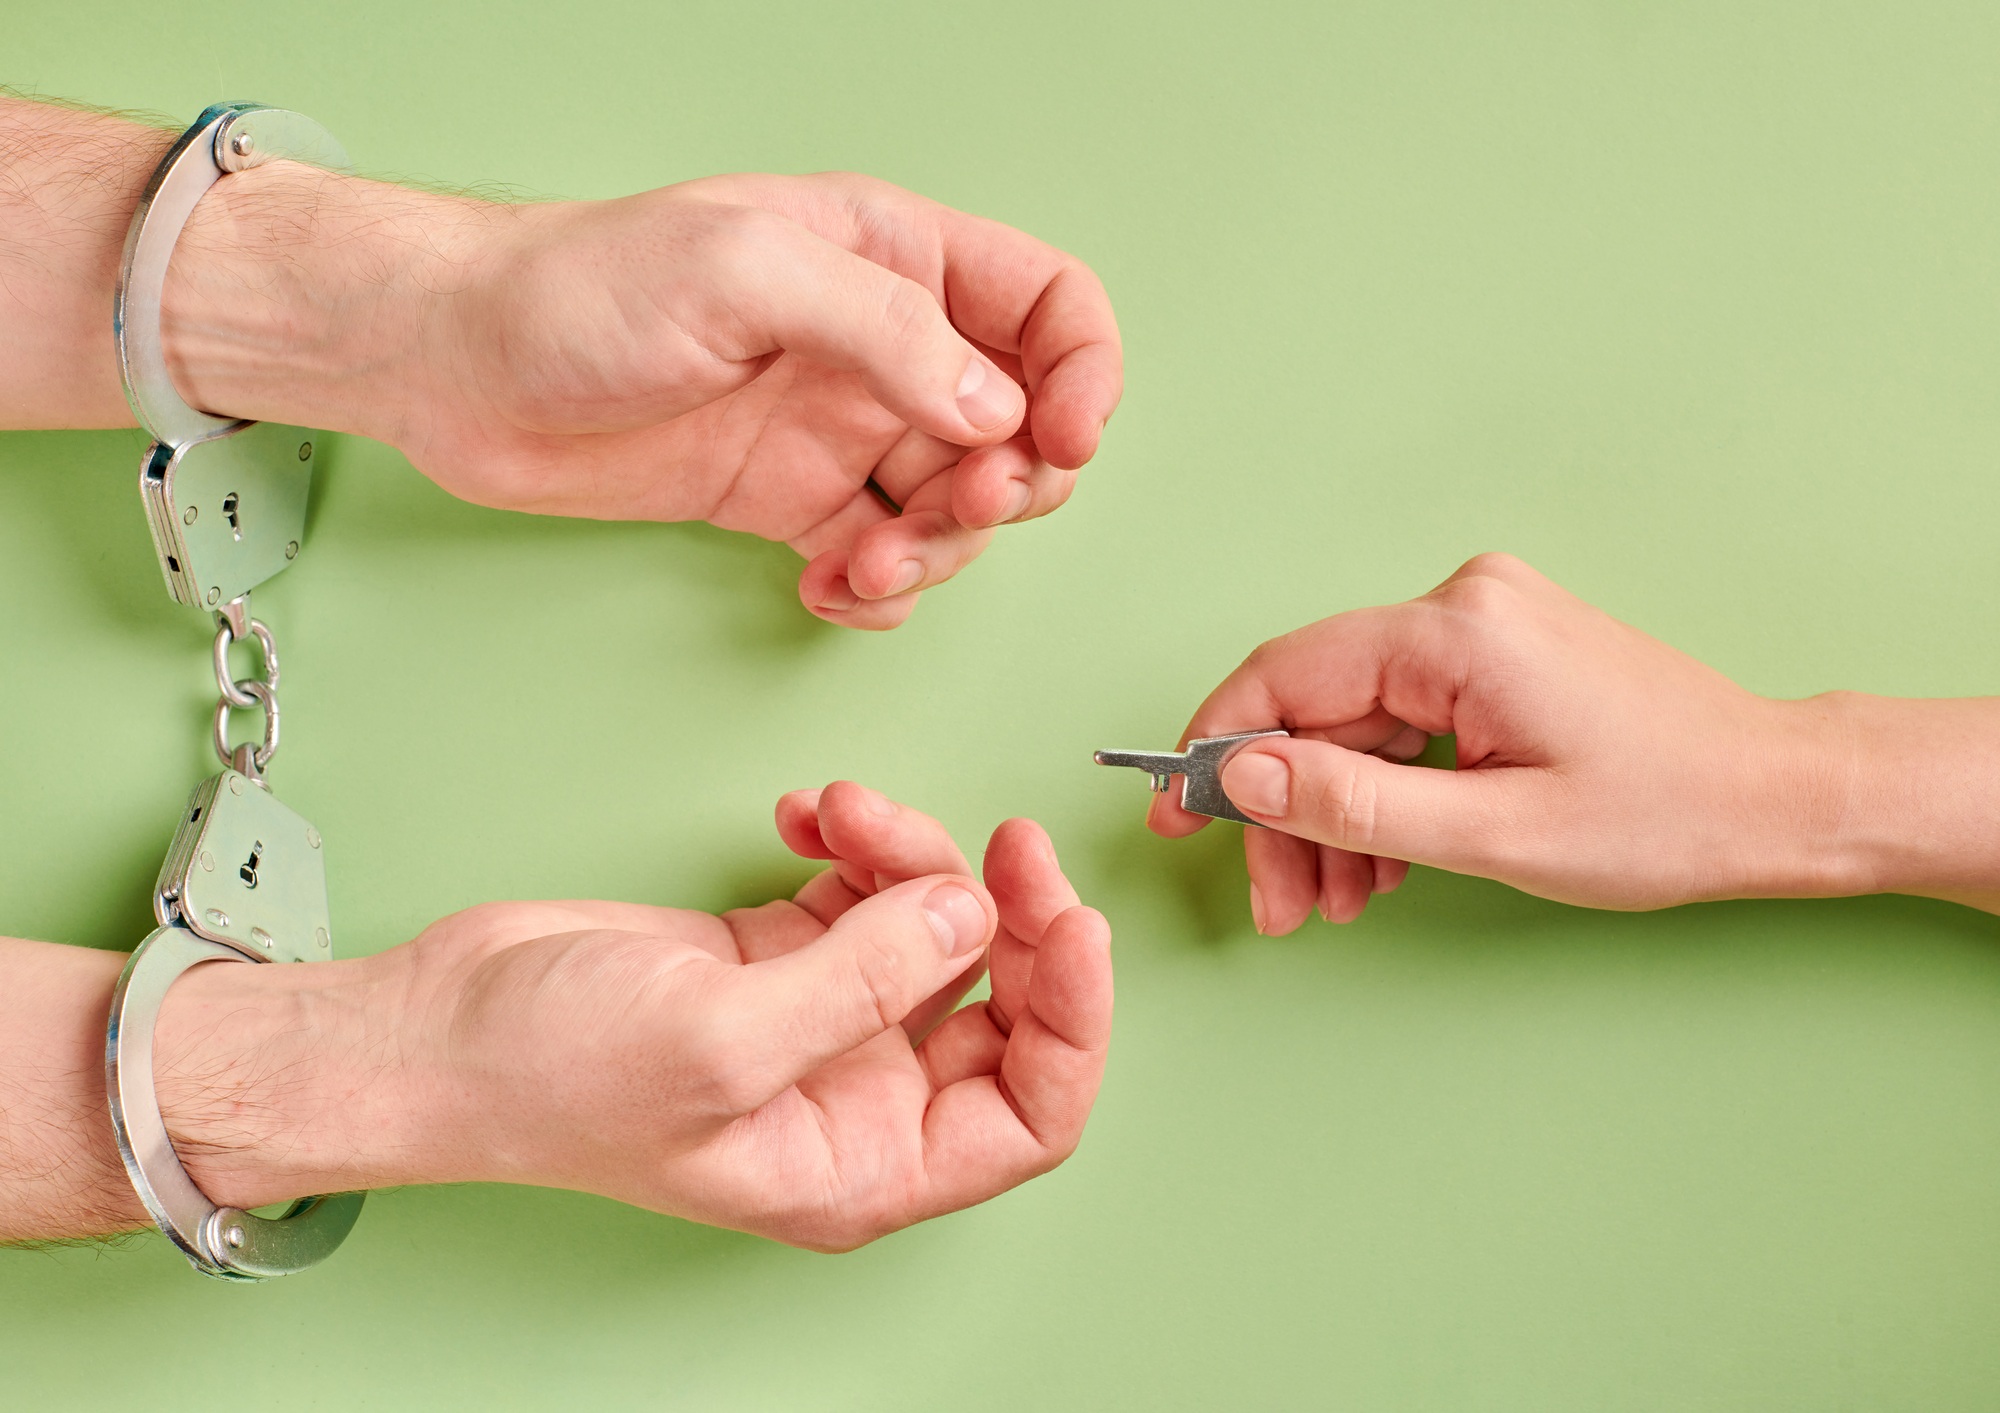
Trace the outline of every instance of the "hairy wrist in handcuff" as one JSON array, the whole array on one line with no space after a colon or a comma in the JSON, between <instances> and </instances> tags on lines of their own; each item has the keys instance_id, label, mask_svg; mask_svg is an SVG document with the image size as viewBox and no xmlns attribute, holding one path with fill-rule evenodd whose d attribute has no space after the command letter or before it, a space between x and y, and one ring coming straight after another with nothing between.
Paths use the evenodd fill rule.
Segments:
<instances>
[{"instance_id":1,"label":"hairy wrist in handcuff","mask_svg":"<svg viewBox=\"0 0 2000 1413\"><path fill-rule=\"evenodd\" d=\"M429 1145L437 1127L421 1103L420 1048L402 1028L396 983L397 959L393 955L317 966L201 966L176 982L161 1009L154 1033L154 1074L161 1114L177 1155L202 1192L216 1202L244 1209L284 1201L307 1192L356 1190L439 1179Z\"/></svg>"},{"instance_id":2,"label":"hairy wrist in handcuff","mask_svg":"<svg viewBox=\"0 0 2000 1413\"><path fill-rule=\"evenodd\" d=\"M164 287L162 329L167 364L177 391L191 404L251 419L352 432L399 444L422 378L424 344L443 302L464 285L476 263L481 203L354 178L295 162L271 162L221 180L195 207L177 243Z\"/></svg>"},{"instance_id":3,"label":"hairy wrist in handcuff","mask_svg":"<svg viewBox=\"0 0 2000 1413\"><path fill-rule=\"evenodd\" d=\"M346 1236L363 1205L360 1192L300 1198L275 1220L206 1192L183 1162L158 1091L157 1024L172 988L190 972L227 962L283 969L329 965L334 954L322 839L315 826L274 797L264 774L280 746L280 665L275 634L250 614L249 593L298 558L317 435L308 427L242 421L238 407L207 411L183 398L168 365L162 321L167 278L178 237L212 188L274 159L344 170L346 154L315 122L254 103L210 107L168 150L141 194L123 252L112 320L120 373L134 416L155 438L140 461L139 490L166 586L174 601L212 613L218 625L209 646L220 695L211 735L225 769L197 785L184 806L154 890L155 929L136 949L114 988L105 1034L106 1092L118 1155L146 1212L200 1272L227 1280L257 1280L301 1270L328 1256ZM237 709L262 713L262 741L231 744L230 719ZM259 676L235 679L229 649L254 638L262 658ZM186 998L194 1004L211 988L232 989L227 979L204 978ZM272 996L295 988L291 977L258 983ZM203 1067L182 1061L198 1087Z\"/></svg>"}]
</instances>

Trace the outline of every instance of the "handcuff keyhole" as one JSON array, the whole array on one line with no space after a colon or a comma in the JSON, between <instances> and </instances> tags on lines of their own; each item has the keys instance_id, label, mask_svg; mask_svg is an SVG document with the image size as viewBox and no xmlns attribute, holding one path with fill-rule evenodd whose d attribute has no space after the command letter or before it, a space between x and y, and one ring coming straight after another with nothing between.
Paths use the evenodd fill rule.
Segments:
<instances>
[{"instance_id":1,"label":"handcuff keyhole","mask_svg":"<svg viewBox=\"0 0 2000 1413\"><path fill-rule=\"evenodd\" d=\"M248 859L239 869L239 876L246 887L253 889L258 886L258 868L264 846L261 841L256 841Z\"/></svg>"},{"instance_id":2,"label":"handcuff keyhole","mask_svg":"<svg viewBox=\"0 0 2000 1413\"><path fill-rule=\"evenodd\" d=\"M232 492L225 497L222 504L223 511L231 527L234 540L241 541L242 535L238 512L239 498L237 493Z\"/></svg>"}]
</instances>

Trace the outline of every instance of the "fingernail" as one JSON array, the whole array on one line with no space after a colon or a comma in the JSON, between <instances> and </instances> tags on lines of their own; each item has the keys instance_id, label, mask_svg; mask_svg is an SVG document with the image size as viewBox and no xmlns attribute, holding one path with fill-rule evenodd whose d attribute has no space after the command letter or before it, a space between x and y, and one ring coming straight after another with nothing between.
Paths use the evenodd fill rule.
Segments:
<instances>
[{"instance_id":1,"label":"fingernail","mask_svg":"<svg viewBox=\"0 0 2000 1413\"><path fill-rule=\"evenodd\" d=\"M832 612L841 612L855 608L860 602L844 575L835 578L821 596L817 605L819 609Z\"/></svg>"},{"instance_id":2,"label":"fingernail","mask_svg":"<svg viewBox=\"0 0 2000 1413\"><path fill-rule=\"evenodd\" d=\"M1266 933L1266 912L1263 898L1259 886L1253 882L1250 887L1250 899L1254 925L1258 933L1262 934Z\"/></svg>"},{"instance_id":3,"label":"fingernail","mask_svg":"<svg viewBox=\"0 0 2000 1413\"><path fill-rule=\"evenodd\" d=\"M978 900L964 887L946 883L934 889L924 900L923 911L947 956L959 956L975 950L985 942L987 917Z\"/></svg>"},{"instance_id":4,"label":"fingernail","mask_svg":"<svg viewBox=\"0 0 2000 1413\"><path fill-rule=\"evenodd\" d=\"M862 787L862 801L869 813L882 817L889 817L895 813L895 805L882 794L866 787Z\"/></svg>"},{"instance_id":5,"label":"fingernail","mask_svg":"<svg viewBox=\"0 0 2000 1413\"><path fill-rule=\"evenodd\" d=\"M907 592L916 587L922 577L923 569L921 562L913 559L906 559L899 562L898 569L889 589L890 596Z\"/></svg>"},{"instance_id":6,"label":"fingernail","mask_svg":"<svg viewBox=\"0 0 2000 1413\"><path fill-rule=\"evenodd\" d=\"M1019 404L1019 389L976 354L969 361L959 382L956 393L959 410L969 424L982 431L997 425L1014 414Z\"/></svg>"},{"instance_id":7,"label":"fingernail","mask_svg":"<svg viewBox=\"0 0 2000 1413\"><path fill-rule=\"evenodd\" d=\"M1011 522L1025 513L1028 509L1032 493L1028 483L1014 480L1002 517L1002 522Z\"/></svg>"},{"instance_id":8,"label":"fingernail","mask_svg":"<svg viewBox=\"0 0 2000 1413\"><path fill-rule=\"evenodd\" d=\"M1282 760L1268 752L1242 753L1225 766L1223 784L1227 796L1241 808L1251 813L1280 818L1288 812L1289 770Z\"/></svg>"}]
</instances>

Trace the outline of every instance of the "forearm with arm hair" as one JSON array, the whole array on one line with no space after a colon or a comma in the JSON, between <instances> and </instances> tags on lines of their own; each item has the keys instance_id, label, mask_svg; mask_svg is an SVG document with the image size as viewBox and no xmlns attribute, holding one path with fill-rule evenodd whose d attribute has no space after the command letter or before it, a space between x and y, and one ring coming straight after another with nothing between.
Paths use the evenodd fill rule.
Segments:
<instances>
[{"instance_id":1,"label":"forearm with arm hair","mask_svg":"<svg viewBox=\"0 0 2000 1413\"><path fill-rule=\"evenodd\" d=\"M172 134L118 117L74 110L0 96L0 330L0 428L127 427L133 422L122 396L111 334L112 302L126 230L149 174L172 141Z\"/></svg>"},{"instance_id":2,"label":"forearm with arm hair","mask_svg":"<svg viewBox=\"0 0 2000 1413\"><path fill-rule=\"evenodd\" d=\"M146 1219L115 1150L106 1104L104 1041L109 1001L125 956L95 950L7 939L0 941L0 1135L0 1239L90 1235L133 1227Z\"/></svg>"},{"instance_id":3,"label":"forearm with arm hair","mask_svg":"<svg viewBox=\"0 0 2000 1413\"><path fill-rule=\"evenodd\" d=\"M246 1207L318 1192L436 1180L451 1170L443 1148L427 1144L450 1131L424 1119L404 1082L408 1058L396 1019L397 962L375 959L306 965L208 963L184 975L172 988L156 1029L156 1083L163 1116L183 1163L204 1193L217 1202ZM0 943L0 1241L101 1235L142 1225L147 1220L114 1147L105 1091L104 1040L110 996L126 955L12 938Z\"/></svg>"},{"instance_id":4,"label":"forearm with arm hair","mask_svg":"<svg viewBox=\"0 0 2000 1413\"><path fill-rule=\"evenodd\" d=\"M201 199L176 245L164 295L162 337L176 387L191 404L214 413L365 433L392 442L404 431L408 368L427 305L455 282L452 235L489 219L505 220L507 208L339 176L288 162L274 162L222 180ZM0 428L95 428L133 425L120 385L112 333L112 306L123 242L141 191L174 135L124 118L0 96L0 364Z\"/></svg>"},{"instance_id":5,"label":"forearm with arm hair","mask_svg":"<svg viewBox=\"0 0 2000 1413\"><path fill-rule=\"evenodd\" d=\"M448 279L443 247L463 218L500 208L346 178L281 161L227 178L203 197L176 246L167 282L162 330L169 364L182 396L207 411L389 436L402 407L396 363L412 351L412 317ZM170 992L156 1035L156 1078L163 1115L192 1175L213 1200L244 1206L308 1193L415 1180L448 1169L406 1165L407 1094L382 1079L402 1058L380 997L395 963L373 960L297 967L206 965L183 977ZM126 118L0 96L0 428L130 427L112 340L112 303L126 231L143 187L174 134ZM113 1146L104 1086L104 1025L122 954L0 938L0 1239L79 1237L130 1228L146 1221Z\"/></svg>"}]
</instances>

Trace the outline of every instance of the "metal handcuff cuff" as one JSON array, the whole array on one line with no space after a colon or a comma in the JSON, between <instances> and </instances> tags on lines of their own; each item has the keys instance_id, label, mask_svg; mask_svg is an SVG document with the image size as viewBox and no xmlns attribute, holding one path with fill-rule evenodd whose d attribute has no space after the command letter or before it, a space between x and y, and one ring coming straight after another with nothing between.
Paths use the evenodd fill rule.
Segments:
<instances>
[{"instance_id":1,"label":"metal handcuff cuff","mask_svg":"<svg viewBox=\"0 0 2000 1413\"><path fill-rule=\"evenodd\" d=\"M155 1095L153 1029L168 989L182 973L205 962L317 962L331 959L332 946L321 837L313 826L273 797L263 775L279 743L279 660L271 630L249 614L249 591L284 569L300 551L314 451L311 431L213 416L190 407L177 393L166 366L161 335L161 300L173 247L200 197L222 177L281 157L336 171L349 167L345 151L319 125L296 113L247 102L208 107L165 154L144 191L125 242L114 312L114 331L125 392L139 423L155 437L141 464L139 487L167 588L175 602L213 611L218 623L212 654L219 694L212 739L225 768L193 790L154 888L158 927L136 949L115 988L106 1034L107 1093L117 1145L127 1173L153 1220L199 1271L220 1279L252 1281L296 1272L325 1259L351 1230L365 1197L361 1192L302 1198L271 1220L210 1201L190 1178L173 1147ZM229 746L228 714L256 707L265 713L262 743ZM228 649L254 637L264 657L262 679L233 680Z\"/></svg>"}]
</instances>

